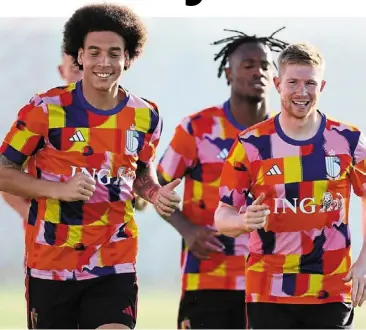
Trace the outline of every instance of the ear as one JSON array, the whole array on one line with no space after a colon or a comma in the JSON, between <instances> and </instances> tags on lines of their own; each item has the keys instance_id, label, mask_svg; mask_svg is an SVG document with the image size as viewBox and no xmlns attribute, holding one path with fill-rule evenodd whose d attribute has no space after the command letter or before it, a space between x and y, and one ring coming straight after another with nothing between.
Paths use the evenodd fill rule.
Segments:
<instances>
[{"instance_id":1,"label":"ear","mask_svg":"<svg viewBox=\"0 0 366 330\"><path fill-rule=\"evenodd\" d=\"M325 87L326 83L326 81L324 80L322 80L320 90L321 93Z\"/></svg>"},{"instance_id":2,"label":"ear","mask_svg":"<svg viewBox=\"0 0 366 330\"><path fill-rule=\"evenodd\" d=\"M224 71L226 79L228 85L231 85L232 79L232 72L231 67L227 67L223 69L225 70Z\"/></svg>"},{"instance_id":3,"label":"ear","mask_svg":"<svg viewBox=\"0 0 366 330\"><path fill-rule=\"evenodd\" d=\"M82 48L81 47L78 51L78 56L77 61L79 65L83 65L83 58L84 52Z\"/></svg>"},{"instance_id":4,"label":"ear","mask_svg":"<svg viewBox=\"0 0 366 330\"><path fill-rule=\"evenodd\" d=\"M63 69L62 65L58 65L58 71L62 79L64 79L64 76Z\"/></svg>"},{"instance_id":5,"label":"ear","mask_svg":"<svg viewBox=\"0 0 366 330\"><path fill-rule=\"evenodd\" d=\"M273 82L276 89L279 94L281 89L280 86L281 82L279 77L275 76L273 79Z\"/></svg>"},{"instance_id":6,"label":"ear","mask_svg":"<svg viewBox=\"0 0 366 330\"><path fill-rule=\"evenodd\" d=\"M129 54L127 50L125 50L124 55L124 59L125 63L124 64L124 70L127 70L130 66L130 58Z\"/></svg>"}]
</instances>

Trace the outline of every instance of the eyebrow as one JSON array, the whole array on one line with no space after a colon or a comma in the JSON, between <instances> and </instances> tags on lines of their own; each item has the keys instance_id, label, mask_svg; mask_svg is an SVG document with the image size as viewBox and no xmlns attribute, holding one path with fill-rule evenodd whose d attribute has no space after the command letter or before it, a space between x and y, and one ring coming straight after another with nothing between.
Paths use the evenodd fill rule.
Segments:
<instances>
[{"instance_id":1,"label":"eyebrow","mask_svg":"<svg viewBox=\"0 0 366 330\"><path fill-rule=\"evenodd\" d=\"M109 51L121 51L123 50L119 47L111 47L110 46ZM101 48L96 46L91 45L91 46L88 47L88 50L98 50Z\"/></svg>"}]
</instances>

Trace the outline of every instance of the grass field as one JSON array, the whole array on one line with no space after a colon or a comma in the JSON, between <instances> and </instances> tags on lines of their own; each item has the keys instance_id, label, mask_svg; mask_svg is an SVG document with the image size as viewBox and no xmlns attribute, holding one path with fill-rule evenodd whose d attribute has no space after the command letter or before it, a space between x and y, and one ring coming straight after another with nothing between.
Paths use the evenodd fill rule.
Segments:
<instances>
[{"instance_id":1,"label":"grass field","mask_svg":"<svg viewBox=\"0 0 366 330\"><path fill-rule=\"evenodd\" d=\"M176 317L179 297L178 292L149 292L145 293L141 292L139 296L138 315L138 321L137 328L142 329L173 329L176 325ZM25 312L26 306L24 298L24 291L21 289L8 289L0 288L0 329L18 329L26 327Z\"/></svg>"},{"instance_id":2,"label":"grass field","mask_svg":"<svg viewBox=\"0 0 366 330\"><path fill-rule=\"evenodd\" d=\"M139 297L138 316L138 320L137 329L174 329L176 324L176 316L179 296L177 292L141 292ZM20 289L0 289L0 329L18 329L26 327L25 318L25 309L24 292ZM366 329L366 305L361 308L357 308L356 312L355 329Z\"/></svg>"}]
</instances>

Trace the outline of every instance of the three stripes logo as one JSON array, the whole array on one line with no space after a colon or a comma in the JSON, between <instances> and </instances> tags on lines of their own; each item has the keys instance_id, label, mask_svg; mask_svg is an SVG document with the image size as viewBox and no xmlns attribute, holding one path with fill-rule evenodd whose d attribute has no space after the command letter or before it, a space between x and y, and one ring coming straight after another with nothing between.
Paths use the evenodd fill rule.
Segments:
<instances>
[{"instance_id":1,"label":"three stripes logo","mask_svg":"<svg viewBox=\"0 0 366 330\"><path fill-rule=\"evenodd\" d=\"M122 311L123 313L128 315L132 317L133 319L134 315L134 314L131 306L129 306Z\"/></svg>"},{"instance_id":2,"label":"three stripes logo","mask_svg":"<svg viewBox=\"0 0 366 330\"><path fill-rule=\"evenodd\" d=\"M75 134L72 135L69 139L70 142L84 142L86 141L84 137L81 132L81 131L78 130Z\"/></svg>"},{"instance_id":3,"label":"three stripes logo","mask_svg":"<svg viewBox=\"0 0 366 330\"><path fill-rule=\"evenodd\" d=\"M219 159L225 160L227 157L229 153L229 151L225 148L223 149L222 149L220 153L217 156L218 160Z\"/></svg>"},{"instance_id":4,"label":"three stripes logo","mask_svg":"<svg viewBox=\"0 0 366 330\"><path fill-rule=\"evenodd\" d=\"M275 166L272 166L268 172L266 173L268 176L275 175L281 175L282 173L278 166L277 165L273 165Z\"/></svg>"}]
</instances>

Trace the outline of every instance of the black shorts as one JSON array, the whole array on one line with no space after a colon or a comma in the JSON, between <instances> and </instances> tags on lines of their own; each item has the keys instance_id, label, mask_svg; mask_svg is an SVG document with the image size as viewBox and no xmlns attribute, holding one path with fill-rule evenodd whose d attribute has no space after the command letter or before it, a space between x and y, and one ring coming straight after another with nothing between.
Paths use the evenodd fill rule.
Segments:
<instances>
[{"instance_id":1,"label":"black shorts","mask_svg":"<svg viewBox=\"0 0 366 330\"><path fill-rule=\"evenodd\" d=\"M104 324L116 323L125 325L132 329L136 326L137 308L136 306L138 287L135 273L126 273L103 276L98 278L78 281L61 281L40 279L28 276L26 279L27 285L27 290L26 297L27 299L28 329L95 329Z\"/></svg>"},{"instance_id":2,"label":"black shorts","mask_svg":"<svg viewBox=\"0 0 366 330\"><path fill-rule=\"evenodd\" d=\"M247 312L250 324L252 329L351 329L353 325L354 314L354 310L351 304L341 303L334 303L306 305L263 303L247 303Z\"/></svg>"},{"instance_id":3,"label":"black shorts","mask_svg":"<svg viewBox=\"0 0 366 330\"><path fill-rule=\"evenodd\" d=\"M214 290L199 290L197 291L187 291L182 294L179 308L178 321L178 329L247 329L247 323L245 305L245 291Z\"/></svg>"}]
</instances>

